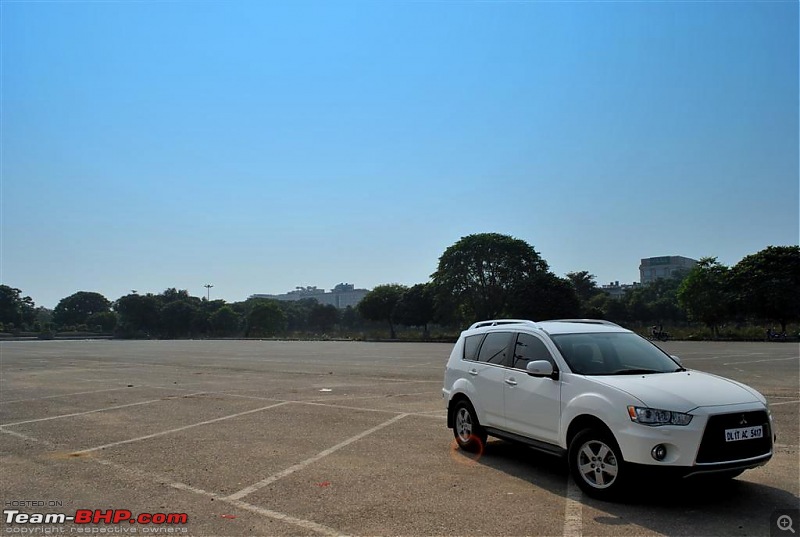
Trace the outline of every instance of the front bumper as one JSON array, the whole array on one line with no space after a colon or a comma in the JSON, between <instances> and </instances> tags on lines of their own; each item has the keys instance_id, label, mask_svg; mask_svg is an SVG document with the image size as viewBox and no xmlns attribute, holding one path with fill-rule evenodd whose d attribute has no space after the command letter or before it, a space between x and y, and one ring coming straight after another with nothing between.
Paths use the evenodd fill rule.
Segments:
<instances>
[{"instance_id":1,"label":"front bumper","mask_svg":"<svg viewBox=\"0 0 800 537\"><path fill-rule=\"evenodd\" d=\"M704 465L684 466L674 466L666 465L662 466L653 464L631 464L632 472L636 477L659 478L688 478L706 476L711 476L728 472L750 469L765 465L772 457L771 453L758 457L746 460Z\"/></svg>"},{"instance_id":2,"label":"front bumper","mask_svg":"<svg viewBox=\"0 0 800 537\"><path fill-rule=\"evenodd\" d=\"M746 404L699 408L692 412L692 422L686 426L675 426L669 425L653 427L631 422L617 432L616 437L625 461L632 464L670 468L687 475L719 472L757 467L764 464L771 458L774 436L771 417L764 405L750 403ZM762 439L725 442L725 429L738 427L743 419L750 425L762 425L763 435ZM652 449L659 444L666 448L666 457L659 462L652 455Z\"/></svg>"}]
</instances>

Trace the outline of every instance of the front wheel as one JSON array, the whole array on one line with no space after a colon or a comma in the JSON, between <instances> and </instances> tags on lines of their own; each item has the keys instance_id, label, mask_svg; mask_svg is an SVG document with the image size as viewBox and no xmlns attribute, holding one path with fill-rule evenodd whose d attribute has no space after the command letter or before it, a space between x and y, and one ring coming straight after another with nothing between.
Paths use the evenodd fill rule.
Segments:
<instances>
[{"instance_id":1,"label":"front wheel","mask_svg":"<svg viewBox=\"0 0 800 537\"><path fill-rule=\"evenodd\" d=\"M486 442L487 436L485 431L480 425L473 407L466 401L461 400L457 403L454 409L453 431L457 443L461 449L471 452L481 452Z\"/></svg>"},{"instance_id":2,"label":"front wheel","mask_svg":"<svg viewBox=\"0 0 800 537\"><path fill-rule=\"evenodd\" d=\"M609 500L618 497L624 489L625 483L628 479L627 470L618 445L610 433L596 429L585 429L577 434L570 444L568 454L570 470L577 485L587 494L598 499Z\"/></svg>"}]
</instances>

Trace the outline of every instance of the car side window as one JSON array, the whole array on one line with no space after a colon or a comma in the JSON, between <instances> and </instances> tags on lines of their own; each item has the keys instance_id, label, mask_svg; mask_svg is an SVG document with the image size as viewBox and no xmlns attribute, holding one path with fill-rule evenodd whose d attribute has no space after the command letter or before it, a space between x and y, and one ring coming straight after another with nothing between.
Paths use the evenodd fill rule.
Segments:
<instances>
[{"instance_id":1,"label":"car side window","mask_svg":"<svg viewBox=\"0 0 800 537\"><path fill-rule=\"evenodd\" d=\"M479 334L478 335L466 336L464 343L464 350L463 359L465 360L476 361L478 358L478 352L483 335Z\"/></svg>"},{"instance_id":2,"label":"car side window","mask_svg":"<svg viewBox=\"0 0 800 537\"><path fill-rule=\"evenodd\" d=\"M480 349L478 361L502 365L506 364L507 352L510 334L505 332L493 332L487 334Z\"/></svg>"},{"instance_id":3,"label":"car side window","mask_svg":"<svg viewBox=\"0 0 800 537\"><path fill-rule=\"evenodd\" d=\"M527 334L521 333L517 335L517 340L515 346L513 367L524 370L529 362L537 360L545 360L550 362L555 369L556 365L552 356L542 341L537 337Z\"/></svg>"}]
</instances>

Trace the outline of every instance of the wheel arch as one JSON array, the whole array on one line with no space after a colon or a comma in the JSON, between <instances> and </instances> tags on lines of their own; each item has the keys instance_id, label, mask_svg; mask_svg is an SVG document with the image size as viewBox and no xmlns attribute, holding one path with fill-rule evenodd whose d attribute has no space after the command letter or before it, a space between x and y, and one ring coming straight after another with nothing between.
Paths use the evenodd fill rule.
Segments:
<instances>
[{"instance_id":1,"label":"wheel arch","mask_svg":"<svg viewBox=\"0 0 800 537\"><path fill-rule=\"evenodd\" d=\"M585 429L592 428L600 430L605 432L612 436L616 442L616 438L611 429L605 422L596 416L589 414L582 414L573 418L568 427L566 435L566 448L568 449L574 437L581 431Z\"/></svg>"},{"instance_id":2,"label":"wheel arch","mask_svg":"<svg viewBox=\"0 0 800 537\"><path fill-rule=\"evenodd\" d=\"M454 412L455 408L459 402L464 401L472 408L473 412L475 412L474 406L469 398L466 394L460 392L453 395L448 404L447 413L447 428L454 428Z\"/></svg>"}]
</instances>

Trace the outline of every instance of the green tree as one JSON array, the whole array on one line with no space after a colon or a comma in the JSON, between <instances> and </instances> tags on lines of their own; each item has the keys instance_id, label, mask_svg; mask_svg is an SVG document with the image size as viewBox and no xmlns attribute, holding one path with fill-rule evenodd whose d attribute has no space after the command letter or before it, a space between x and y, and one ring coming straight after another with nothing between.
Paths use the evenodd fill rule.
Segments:
<instances>
[{"instance_id":1,"label":"green tree","mask_svg":"<svg viewBox=\"0 0 800 537\"><path fill-rule=\"evenodd\" d=\"M429 334L428 325L433 321L435 314L435 299L433 286L429 283L423 284L416 284L405 291L401 297L396 307L395 316L396 320L401 324L408 326L419 326L423 327L423 338L428 338Z\"/></svg>"},{"instance_id":2,"label":"green tree","mask_svg":"<svg viewBox=\"0 0 800 537\"><path fill-rule=\"evenodd\" d=\"M573 285L569 280L560 278L549 272L533 275L525 281L517 284L509 300L507 311L508 317L536 320L541 320L578 317L581 309L580 301Z\"/></svg>"},{"instance_id":3,"label":"green tree","mask_svg":"<svg viewBox=\"0 0 800 537\"><path fill-rule=\"evenodd\" d=\"M199 298L190 296L187 290L179 290L173 287L174 288L169 288L162 292L159 296L160 299L164 304L176 301L193 302L200 302Z\"/></svg>"},{"instance_id":4,"label":"green tree","mask_svg":"<svg viewBox=\"0 0 800 537\"><path fill-rule=\"evenodd\" d=\"M738 310L743 314L768 321L778 321L783 332L788 322L800 319L800 255L800 246L792 246L770 246L760 252L745 257L731 269L731 284Z\"/></svg>"},{"instance_id":5,"label":"green tree","mask_svg":"<svg viewBox=\"0 0 800 537\"><path fill-rule=\"evenodd\" d=\"M341 325L343 329L348 330L354 330L361 326L362 320L358 309L352 306L348 305L341 313Z\"/></svg>"},{"instance_id":6,"label":"green tree","mask_svg":"<svg viewBox=\"0 0 800 537\"><path fill-rule=\"evenodd\" d=\"M53 310L43 307L37 307L35 310L35 318L34 325L38 324L40 329L48 331L52 329L52 324Z\"/></svg>"},{"instance_id":7,"label":"green tree","mask_svg":"<svg viewBox=\"0 0 800 537\"><path fill-rule=\"evenodd\" d=\"M287 317L287 330L291 332L303 332L309 329L309 322L312 311L320 304L315 298L305 298L294 301L279 301L279 306Z\"/></svg>"},{"instance_id":8,"label":"green tree","mask_svg":"<svg viewBox=\"0 0 800 537\"><path fill-rule=\"evenodd\" d=\"M158 332L164 337L174 338L187 337L196 334L207 334L209 329L209 313L203 305L209 301L197 297L191 296L187 290L172 287L155 296L160 305L159 326Z\"/></svg>"},{"instance_id":9,"label":"green tree","mask_svg":"<svg viewBox=\"0 0 800 537\"><path fill-rule=\"evenodd\" d=\"M617 323L623 323L630 320L630 316L624 299L615 299L608 297L605 302L604 313L604 318Z\"/></svg>"},{"instance_id":10,"label":"green tree","mask_svg":"<svg viewBox=\"0 0 800 537\"><path fill-rule=\"evenodd\" d=\"M259 299L252 307L248 315L247 337L269 336L273 336L286 330L287 322L286 316L277 301L265 299Z\"/></svg>"},{"instance_id":11,"label":"green tree","mask_svg":"<svg viewBox=\"0 0 800 537\"><path fill-rule=\"evenodd\" d=\"M586 271L581 271L577 272L570 272L566 274L566 277L573 286L582 304L586 305L596 296L603 294L603 291L597 287L596 280L596 276Z\"/></svg>"},{"instance_id":12,"label":"green tree","mask_svg":"<svg viewBox=\"0 0 800 537\"><path fill-rule=\"evenodd\" d=\"M212 329L217 335L224 336L232 336L238 331L241 321L241 317L231 306L225 305L216 310L210 315L209 320Z\"/></svg>"},{"instance_id":13,"label":"green tree","mask_svg":"<svg viewBox=\"0 0 800 537\"><path fill-rule=\"evenodd\" d=\"M112 303L99 293L81 291L63 299L58 303L53 312L53 322L60 326L72 326L86 324L88 318L95 314L109 312L111 308Z\"/></svg>"},{"instance_id":14,"label":"green tree","mask_svg":"<svg viewBox=\"0 0 800 537\"><path fill-rule=\"evenodd\" d=\"M186 337L190 335L198 310L190 301L178 299L168 303L162 306L160 312L162 334L169 338Z\"/></svg>"},{"instance_id":15,"label":"green tree","mask_svg":"<svg viewBox=\"0 0 800 537\"><path fill-rule=\"evenodd\" d=\"M118 319L117 314L111 311L96 313L88 317L85 324L92 330L99 327L101 332L112 332L116 327Z\"/></svg>"},{"instance_id":16,"label":"green tree","mask_svg":"<svg viewBox=\"0 0 800 537\"><path fill-rule=\"evenodd\" d=\"M7 327L7 325L13 325L17 328L22 328L26 325L32 325L36 320L36 309L33 300L28 296L23 297L20 289L15 288L5 285L0 285L0 323Z\"/></svg>"},{"instance_id":17,"label":"green tree","mask_svg":"<svg viewBox=\"0 0 800 537\"><path fill-rule=\"evenodd\" d=\"M715 257L704 257L689 272L685 279L681 283L677 293L677 298L680 305L686 312L690 320L701 322L710 328L715 337L719 337L719 326L728 319L731 311L731 295L729 289L729 268L719 263Z\"/></svg>"},{"instance_id":18,"label":"green tree","mask_svg":"<svg viewBox=\"0 0 800 537\"><path fill-rule=\"evenodd\" d=\"M160 310L161 306L160 302L156 296L152 294L140 295L134 293L119 298L114 304L114 309L119 315L119 327L122 333L130 336L138 334L143 335L156 335L160 325Z\"/></svg>"},{"instance_id":19,"label":"green tree","mask_svg":"<svg viewBox=\"0 0 800 537\"><path fill-rule=\"evenodd\" d=\"M489 319L499 317L506 309L510 298L521 283L529 280L539 274L548 272L548 265L532 247L524 241L505 235L493 233L467 235L445 250L439 260L437 271L432 276L432 280L444 303L451 298L455 299L465 320Z\"/></svg>"},{"instance_id":20,"label":"green tree","mask_svg":"<svg viewBox=\"0 0 800 537\"><path fill-rule=\"evenodd\" d=\"M612 299L605 293L601 291L600 293L594 296L586 303L581 308L583 317L588 318L604 319L608 318L607 313L610 306L609 302L613 301L616 302L616 300Z\"/></svg>"},{"instance_id":21,"label":"green tree","mask_svg":"<svg viewBox=\"0 0 800 537\"><path fill-rule=\"evenodd\" d=\"M215 330L211 322L211 316L220 309L226 306L226 302L220 299L208 300L203 296L199 301L195 303L197 307L192 323L192 332L198 334L209 335Z\"/></svg>"},{"instance_id":22,"label":"green tree","mask_svg":"<svg viewBox=\"0 0 800 537\"><path fill-rule=\"evenodd\" d=\"M677 301L677 292L685 273L681 273L676 277L659 279L648 284L639 286L626 292L622 300L630 320L648 323L676 322L685 320L685 316Z\"/></svg>"},{"instance_id":23,"label":"green tree","mask_svg":"<svg viewBox=\"0 0 800 537\"><path fill-rule=\"evenodd\" d=\"M375 321L388 322L390 330L390 339L396 339L395 326L395 308L406 290L405 286L397 284L386 284L377 286L371 291L359 302L357 307L363 318Z\"/></svg>"},{"instance_id":24,"label":"green tree","mask_svg":"<svg viewBox=\"0 0 800 537\"><path fill-rule=\"evenodd\" d=\"M624 302L625 308L632 320L644 323L652 323L655 319L648 298L643 291L643 289L638 288L630 291L625 295Z\"/></svg>"},{"instance_id":25,"label":"green tree","mask_svg":"<svg viewBox=\"0 0 800 537\"><path fill-rule=\"evenodd\" d=\"M308 316L308 326L313 330L321 332L328 332L332 330L339 321L339 310L334 306L329 304L325 305L319 304L315 304L311 309Z\"/></svg>"}]
</instances>

